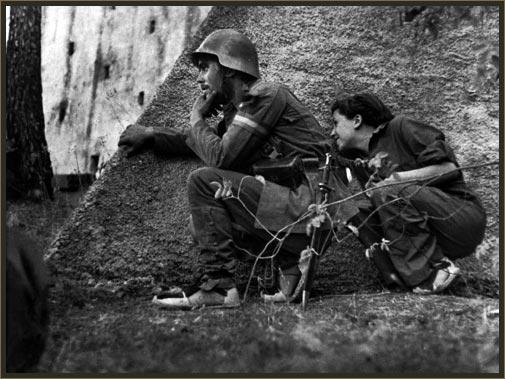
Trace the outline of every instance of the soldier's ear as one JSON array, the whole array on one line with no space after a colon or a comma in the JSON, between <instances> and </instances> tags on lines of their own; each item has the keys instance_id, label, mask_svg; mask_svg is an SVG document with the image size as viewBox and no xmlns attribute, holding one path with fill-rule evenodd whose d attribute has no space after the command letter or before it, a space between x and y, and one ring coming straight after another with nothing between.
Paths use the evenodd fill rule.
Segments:
<instances>
[{"instance_id":1,"label":"soldier's ear","mask_svg":"<svg viewBox=\"0 0 505 379\"><path fill-rule=\"evenodd\" d=\"M353 117L354 127L355 128L357 129L358 128L362 125L363 121L362 116L359 114L358 114Z\"/></svg>"}]
</instances>

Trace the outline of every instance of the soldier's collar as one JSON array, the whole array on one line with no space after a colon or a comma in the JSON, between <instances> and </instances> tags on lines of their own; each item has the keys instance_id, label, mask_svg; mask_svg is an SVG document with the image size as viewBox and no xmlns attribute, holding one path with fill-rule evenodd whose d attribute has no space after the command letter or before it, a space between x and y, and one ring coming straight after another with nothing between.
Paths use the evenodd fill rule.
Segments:
<instances>
[{"instance_id":1,"label":"soldier's collar","mask_svg":"<svg viewBox=\"0 0 505 379\"><path fill-rule=\"evenodd\" d=\"M385 129L387 125L390 122L385 122L379 125L379 126L375 128L372 134L373 135L375 135L379 133L384 129Z\"/></svg>"},{"instance_id":2,"label":"soldier's collar","mask_svg":"<svg viewBox=\"0 0 505 379\"><path fill-rule=\"evenodd\" d=\"M234 103L230 101L230 102L224 105L223 108L223 113L226 114L232 112L234 112L237 108L234 104Z\"/></svg>"}]
</instances>

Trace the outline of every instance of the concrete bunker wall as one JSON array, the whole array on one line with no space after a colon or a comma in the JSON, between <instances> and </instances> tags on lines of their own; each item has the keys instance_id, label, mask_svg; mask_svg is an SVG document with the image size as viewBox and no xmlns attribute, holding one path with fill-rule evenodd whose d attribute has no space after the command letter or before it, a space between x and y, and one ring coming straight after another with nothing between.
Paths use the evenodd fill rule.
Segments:
<instances>
[{"instance_id":1,"label":"concrete bunker wall","mask_svg":"<svg viewBox=\"0 0 505 379\"><path fill-rule=\"evenodd\" d=\"M244 32L255 42L259 52L261 73L264 79L288 84L327 130L331 124L329 107L338 88L350 92L369 90L379 94L395 113L403 113L435 125L445 132L462 165L497 161L499 156L498 85L488 83L477 75L480 54L486 46L498 47L498 8L485 13L481 26L462 19L461 24L446 25L436 38L417 25L399 22L401 7L373 6L354 6L326 7L306 6L230 7L213 7L193 41L177 62L138 122L160 128L186 128L192 103L198 92L195 85L196 73L186 56L215 28L233 28ZM103 175L91 188L69 222L61 231L50 250L48 260L55 274L69 279L91 283L102 280L126 281L147 289L154 285L186 283L196 260L196 250L188 231L188 208L186 194L186 177L202 163L196 160L166 159L146 153L130 159L115 154ZM320 291L345 292L380 288L375 270L364 258L363 249L354 237L342 244L333 246L323 259L315 286ZM477 252L481 255L498 256L498 165L465 172L466 182L479 193L488 212L489 224L485 245ZM483 291L498 291L498 274L488 260L471 257L461 261L467 280L487 285ZM243 287L251 263L247 261L240 266L239 284Z\"/></svg>"}]
</instances>

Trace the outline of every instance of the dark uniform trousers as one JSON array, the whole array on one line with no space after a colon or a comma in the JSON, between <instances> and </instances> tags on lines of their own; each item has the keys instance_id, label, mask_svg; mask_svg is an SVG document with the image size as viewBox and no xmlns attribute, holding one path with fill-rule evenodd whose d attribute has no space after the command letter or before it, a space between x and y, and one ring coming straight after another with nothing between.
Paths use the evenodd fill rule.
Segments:
<instances>
[{"instance_id":1,"label":"dark uniform trousers","mask_svg":"<svg viewBox=\"0 0 505 379\"><path fill-rule=\"evenodd\" d=\"M260 248L264 247L267 242L272 240L271 234L265 230L255 227L255 216L263 189L263 183L252 176L248 176L240 173L209 167L203 167L192 172L188 179L188 194L192 223L200 249L199 261L203 276L201 280L201 288L207 290L214 288L222 288L227 289L234 286L234 276L236 268L236 261L239 242L236 237L236 231L233 225L239 225L253 239L257 241ZM309 243L308 238L305 234L293 233L286 238L278 255L278 261L281 268L291 267L297 263L301 249ZM243 204L236 199L215 198L217 187L209 183L214 182L223 183L224 179L231 181L233 192L235 196L240 185L240 199Z\"/></svg>"},{"instance_id":2,"label":"dark uniform trousers","mask_svg":"<svg viewBox=\"0 0 505 379\"><path fill-rule=\"evenodd\" d=\"M427 279L433 271L432 263L439 261L444 255L453 260L472 254L484 236L486 217L482 207L472 200L465 200L460 197L451 195L435 187L412 184L383 187L373 191L367 208L360 206L360 213L352 219L353 225L360 226L360 240L367 246L380 241L384 238L389 241L389 255L394 266L407 286L414 286Z\"/></svg>"}]
</instances>

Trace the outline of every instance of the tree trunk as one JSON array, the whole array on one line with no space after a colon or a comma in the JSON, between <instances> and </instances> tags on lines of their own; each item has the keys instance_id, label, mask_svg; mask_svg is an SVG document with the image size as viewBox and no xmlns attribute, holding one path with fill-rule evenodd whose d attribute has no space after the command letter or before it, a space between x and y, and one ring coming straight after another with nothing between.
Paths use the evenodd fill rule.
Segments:
<instances>
[{"instance_id":1,"label":"tree trunk","mask_svg":"<svg viewBox=\"0 0 505 379\"><path fill-rule=\"evenodd\" d=\"M7 79L7 157L6 161L7 169L7 198L32 197L40 199L48 198L53 199L52 178L53 174L45 134L42 100L41 67L41 7L35 6L11 6L9 36L7 47Z\"/></svg>"}]
</instances>

